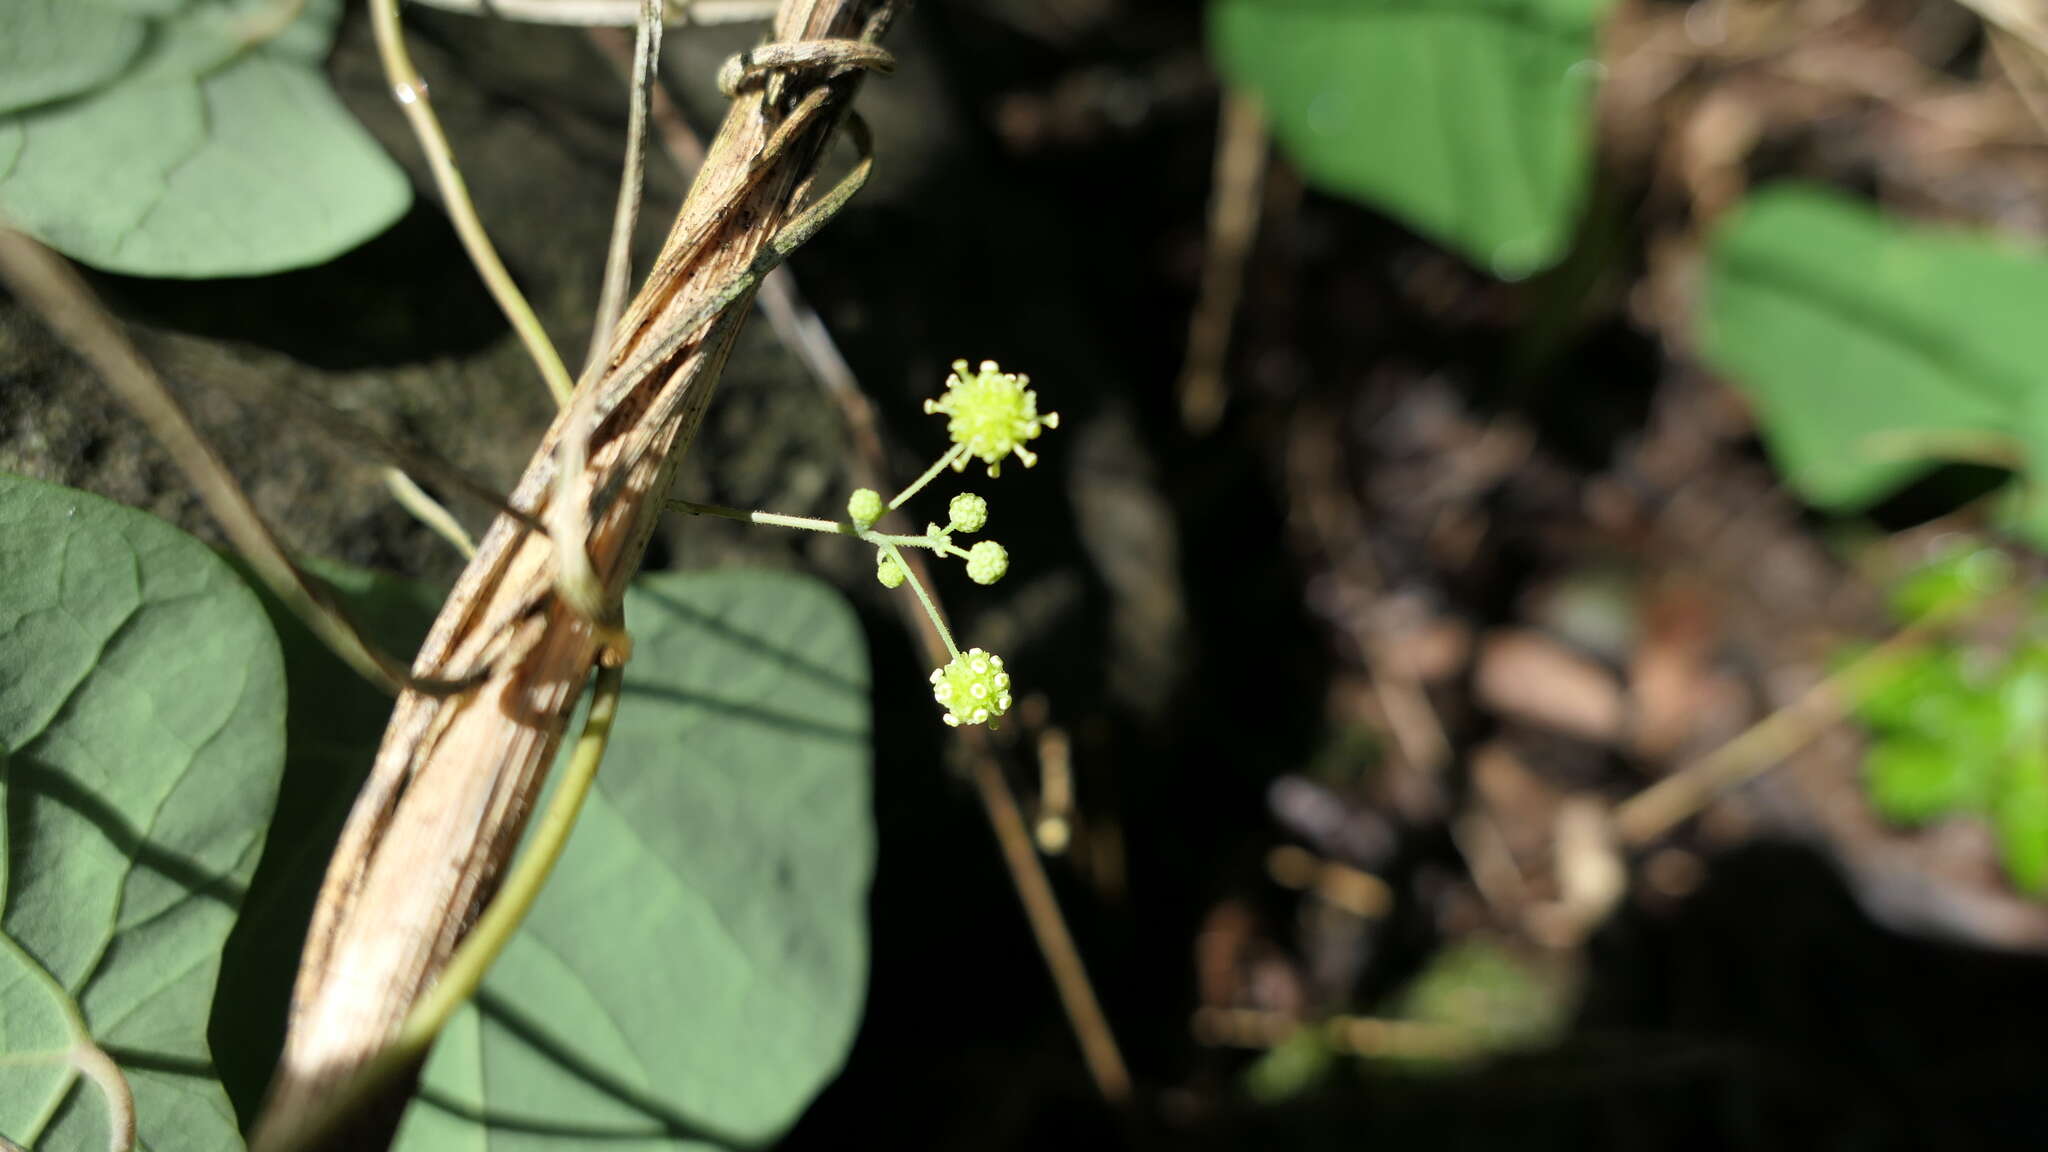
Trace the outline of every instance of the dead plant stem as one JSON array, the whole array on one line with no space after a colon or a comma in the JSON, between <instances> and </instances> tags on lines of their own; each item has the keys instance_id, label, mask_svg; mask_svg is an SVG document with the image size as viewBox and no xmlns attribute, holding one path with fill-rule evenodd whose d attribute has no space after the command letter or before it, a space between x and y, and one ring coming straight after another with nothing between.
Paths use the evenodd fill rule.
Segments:
<instances>
[{"instance_id":1,"label":"dead plant stem","mask_svg":"<svg viewBox=\"0 0 2048 1152\"><path fill-rule=\"evenodd\" d=\"M1614 825L1622 843L1638 848L1657 840L1694 815L1725 790L1763 774L1812 742L1841 718L1853 701L1856 684L1921 645L1940 630L1939 623L1925 622L1904 628L1844 667L1814 684L1791 703L1774 711L1721 746L1624 801L1614 810Z\"/></svg>"},{"instance_id":2,"label":"dead plant stem","mask_svg":"<svg viewBox=\"0 0 2048 1152\"><path fill-rule=\"evenodd\" d=\"M508 502L528 519L500 516L484 536L421 648L416 669L464 669L482 680L474 690L446 702L403 694L331 863L303 954L283 1058L257 1136L278 1145L397 1034L417 1000L440 974L509 860L601 642L594 617L569 605L558 591L558 557L567 549L584 554L606 606L616 605L662 515L670 482L703 414L758 279L823 222L866 173L867 152L849 180L809 208L800 204L824 147L844 118L864 65L828 55L738 90L716 141L639 293L626 309L609 349L582 386L596 395L594 423L560 412ZM901 0L784 0L773 34L776 41L877 40L901 6ZM586 532L553 542L529 527L556 502L587 492ZM587 428L583 475L564 483L562 440Z\"/></svg>"}]
</instances>

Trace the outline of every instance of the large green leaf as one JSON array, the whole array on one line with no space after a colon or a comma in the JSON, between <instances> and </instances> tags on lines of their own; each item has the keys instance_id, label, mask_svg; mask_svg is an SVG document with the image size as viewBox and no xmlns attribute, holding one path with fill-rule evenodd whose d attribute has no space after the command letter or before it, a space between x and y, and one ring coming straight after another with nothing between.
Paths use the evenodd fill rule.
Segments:
<instances>
[{"instance_id":1,"label":"large green leaf","mask_svg":"<svg viewBox=\"0 0 2048 1152\"><path fill-rule=\"evenodd\" d=\"M223 945L264 840L283 756L285 698L278 644L253 595L209 549L158 520L83 493L0 474L0 745L10 750L3 777L5 902L0 918L0 1135L44 1151L107 1148L109 1114L103 1097L79 1078L93 1048L114 1057L133 1092L143 1143L157 1150L239 1148L233 1113L213 1072L206 1031Z\"/></svg>"},{"instance_id":2,"label":"large green leaf","mask_svg":"<svg viewBox=\"0 0 2048 1152\"><path fill-rule=\"evenodd\" d=\"M1554 263L1569 246L1591 173L1592 97L1598 81L1597 32L1609 0L1210 0L1212 51L1227 79L1259 96L1277 137L1312 182L1372 204L1502 276L1520 276Z\"/></svg>"},{"instance_id":3,"label":"large green leaf","mask_svg":"<svg viewBox=\"0 0 2048 1152\"><path fill-rule=\"evenodd\" d=\"M143 19L88 0L11 0L0 8L0 112L70 96L107 81L142 48L147 29Z\"/></svg>"},{"instance_id":4,"label":"large green leaf","mask_svg":"<svg viewBox=\"0 0 2048 1152\"><path fill-rule=\"evenodd\" d=\"M839 595L814 580L786 574L730 571L645 577L628 596L625 614L636 644L613 745L562 861L521 933L489 976L478 1004L459 1015L436 1047L400 1133L399 1149L673 1149L704 1144L759 1145L780 1134L842 1062L859 1016L866 978L865 906L872 865L867 657L857 622Z\"/></svg>"},{"instance_id":5,"label":"large green leaf","mask_svg":"<svg viewBox=\"0 0 2048 1152\"><path fill-rule=\"evenodd\" d=\"M761 1142L786 1126L842 1060L864 996L865 902L873 855L868 807L867 660L856 622L839 596L820 582L786 574L723 572L647 577L627 598L635 650L615 741L566 854L528 925L488 980L481 1008L462 1012L436 1051L402 1134L401 1147L678 1148L705 1132L721 1142ZM231 1092L248 1116L276 1059L292 973L326 856L379 739L390 701L359 681L274 603L293 692L290 759L273 836L228 957L228 976L248 994L240 1011L216 1013L215 1037ZM317 569L390 651L409 652L441 597L430 587L324 564Z\"/></svg>"},{"instance_id":6,"label":"large green leaf","mask_svg":"<svg viewBox=\"0 0 2048 1152\"><path fill-rule=\"evenodd\" d=\"M0 212L64 253L100 268L133 274L188 277L259 274L323 261L382 231L408 207L411 192L405 177L340 104L319 69L339 14L339 0L307 0L299 18L276 31L262 25L281 0L209 0L173 9L151 23L147 47L116 80L84 94L0 116ZM0 24L0 38L13 28L43 37L18 51L55 59L82 59L80 16L33 26L18 16Z\"/></svg>"},{"instance_id":7,"label":"large green leaf","mask_svg":"<svg viewBox=\"0 0 2048 1152\"><path fill-rule=\"evenodd\" d=\"M1703 356L1755 401L1765 442L1787 479L1807 500L1828 509L1853 510L1880 499L1944 459L1994 457L2015 451L2031 469L2048 461L2048 422L2035 417L2048 399L2048 328L2039 317L2048 295L2048 262L2037 249L1991 236L1901 223L1840 195L1799 187L1778 187L1759 193L1717 228L1711 241L1699 338Z\"/></svg>"}]
</instances>

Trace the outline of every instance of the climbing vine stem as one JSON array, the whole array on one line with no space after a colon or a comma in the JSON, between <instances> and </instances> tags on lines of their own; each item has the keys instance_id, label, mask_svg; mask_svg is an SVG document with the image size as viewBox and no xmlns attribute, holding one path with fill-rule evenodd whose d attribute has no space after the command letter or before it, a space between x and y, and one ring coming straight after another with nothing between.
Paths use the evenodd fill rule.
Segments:
<instances>
[{"instance_id":1,"label":"climbing vine stem","mask_svg":"<svg viewBox=\"0 0 2048 1152\"><path fill-rule=\"evenodd\" d=\"M477 213L446 136L430 105L428 86L414 67L404 42L397 0L371 0L372 24L382 65L396 98L420 142L452 221L469 257L537 367L559 406L568 405L574 383L538 318L496 252Z\"/></svg>"}]
</instances>

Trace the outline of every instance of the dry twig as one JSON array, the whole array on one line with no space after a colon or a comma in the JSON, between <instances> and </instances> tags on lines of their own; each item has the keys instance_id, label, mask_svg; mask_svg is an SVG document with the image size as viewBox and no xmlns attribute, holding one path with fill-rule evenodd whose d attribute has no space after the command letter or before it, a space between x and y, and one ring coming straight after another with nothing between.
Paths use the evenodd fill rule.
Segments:
<instances>
[{"instance_id":1,"label":"dry twig","mask_svg":"<svg viewBox=\"0 0 2048 1152\"><path fill-rule=\"evenodd\" d=\"M1232 324L1243 289L1246 262L1256 235L1269 147L1264 115L1250 96L1226 90L1220 104L1206 249L1199 297L1191 316L1186 353L1179 386L1182 423L1193 433L1212 430L1221 417L1227 398L1224 375Z\"/></svg>"},{"instance_id":2,"label":"dry twig","mask_svg":"<svg viewBox=\"0 0 2048 1152\"><path fill-rule=\"evenodd\" d=\"M548 521L560 501L590 494L579 514L589 531L552 543L515 518L499 516L444 606L415 663L422 674L457 668L482 678L476 690L442 702L409 692L402 697L329 869L301 963L285 1050L257 1143L284 1146L317 1104L387 1044L487 901L514 846L601 643L599 625L558 593L558 550L587 561L595 588L611 611L638 567L681 455L692 439L758 278L819 226L865 176L865 159L848 183L804 210L816 164L859 83L861 66L841 56L767 76L740 92L649 276L625 314L609 352L581 382L577 404L556 418L510 500L514 507ZM774 30L778 41L877 40L901 6L899 0L785 0ZM586 463L578 476L563 477L559 462L579 455ZM564 453L563 442L588 426L592 435Z\"/></svg>"},{"instance_id":3,"label":"dry twig","mask_svg":"<svg viewBox=\"0 0 2048 1152\"><path fill-rule=\"evenodd\" d=\"M1769 714L1731 740L1619 804L1613 814L1614 825L1623 844L1638 848L1663 836L1696 813L1724 790L1761 775L1810 743L1840 719L1853 700L1855 684L1926 642L1938 629L1930 623L1902 629L1846 667L1814 684L1792 703Z\"/></svg>"}]
</instances>

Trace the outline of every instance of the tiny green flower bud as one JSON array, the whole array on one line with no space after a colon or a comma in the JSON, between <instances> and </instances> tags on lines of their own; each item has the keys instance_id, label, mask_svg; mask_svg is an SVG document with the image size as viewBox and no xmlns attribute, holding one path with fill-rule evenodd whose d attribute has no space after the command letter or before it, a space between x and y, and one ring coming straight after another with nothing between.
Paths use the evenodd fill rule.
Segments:
<instances>
[{"instance_id":1,"label":"tiny green flower bud","mask_svg":"<svg viewBox=\"0 0 2048 1152\"><path fill-rule=\"evenodd\" d=\"M930 677L934 697L946 710L942 718L949 726L981 724L1004 714L1011 706L1010 677L1004 670L1002 658L976 648L963 654L957 655L944 667L934 670Z\"/></svg>"},{"instance_id":2,"label":"tiny green flower bud","mask_svg":"<svg viewBox=\"0 0 2048 1152\"><path fill-rule=\"evenodd\" d=\"M990 477L998 476L1001 461L1013 454L1029 468L1037 457L1023 445L1041 434L1043 428L1057 428L1057 413L1038 413L1035 392L1028 387L1029 376L1002 372L994 361L982 361L978 372L970 374L966 360L957 360L940 399L925 401L927 414L948 414L948 436L968 451L953 466L963 471L968 455L987 462Z\"/></svg>"},{"instance_id":3,"label":"tiny green flower bud","mask_svg":"<svg viewBox=\"0 0 2048 1152\"><path fill-rule=\"evenodd\" d=\"M986 501L974 493L962 493L954 496L949 506L951 529L971 534L981 529L986 523L988 510Z\"/></svg>"},{"instance_id":4,"label":"tiny green flower bud","mask_svg":"<svg viewBox=\"0 0 2048 1152\"><path fill-rule=\"evenodd\" d=\"M1002 578L1007 571L1008 563L1007 553L1003 546L993 540L985 540L975 544L969 551L966 561L966 570L971 580L982 585L992 585Z\"/></svg>"},{"instance_id":5,"label":"tiny green flower bud","mask_svg":"<svg viewBox=\"0 0 2048 1152\"><path fill-rule=\"evenodd\" d=\"M892 589L899 587L905 582L906 574L895 558L885 552L879 555L877 565L876 578L883 586Z\"/></svg>"},{"instance_id":6,"label":"tiny green flower bud","mask_svg":"<svg viewBox=\"0 0 2048 1152\"><path fill-rule=\"evenodd\" d=\"M870 488L861 488L854 491L849 499L847 507L850 518L856 529L866 532L883 515L886 509L879 493Z\"/></svg>"}]
</instances>

